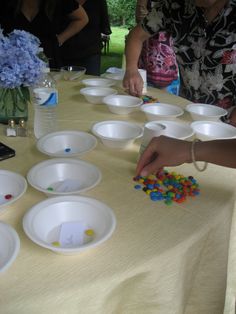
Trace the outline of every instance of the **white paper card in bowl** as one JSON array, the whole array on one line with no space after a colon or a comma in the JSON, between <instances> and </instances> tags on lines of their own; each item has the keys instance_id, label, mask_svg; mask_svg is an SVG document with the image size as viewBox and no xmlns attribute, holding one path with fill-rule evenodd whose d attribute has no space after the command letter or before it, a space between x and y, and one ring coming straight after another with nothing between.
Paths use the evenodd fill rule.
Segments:
<instances>
[{"instance_id":1,"label":"white paper card in bowl","mask_svg":"<svg viewBox=\"0 0 236 314\"><path fill-rule=\"evenodd\" d=\"M59 240L60 246L65 247L76 247L84 244L84 233L87 228L86 224L82 221L77 221L75 222L70 222L62 223L60 231L60 235Z\"/></svg>"}]
</instances>

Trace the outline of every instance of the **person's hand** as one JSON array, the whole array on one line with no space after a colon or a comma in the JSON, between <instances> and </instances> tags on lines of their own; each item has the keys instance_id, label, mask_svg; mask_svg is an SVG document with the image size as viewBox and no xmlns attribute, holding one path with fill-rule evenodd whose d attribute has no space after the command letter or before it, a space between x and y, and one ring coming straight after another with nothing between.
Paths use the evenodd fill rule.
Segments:
<instances>
[{"instance_id":1,"label":"person's hand","mask_svg":"<svg viewBox=\"0 0 236 314\"><path fill-rule=\"evenodd\" d=\"M137 70L126 70L123 81L123 86L127 92L131 95L138 97L140 97L142 94L143 84L143 80L142 78L137 69Z\"/></svg>"},{"instance_id":2,"label":"person's hand","mask_svg":"<svg viewBox=\"0 0 236 314\"><path fill-rule=\"evenodd\" d=\"M152 138L152 139L142 155L139 160L136 169L136 175L146 176L149 174L155 174L159 171L165 166L177 166L182 164L186 162L191 162L191 142L176 139L168 137L162 135L162 136Z\"/></svg>"},{"instance_id":3,"label":"person's hand","mask_svg":"<svg viewBox=\"0 0 236 314\"><path fill-rule=\"evenodd\" d=\"M234 125L232 126L236 127L236 106L231 112L229 119L229 124Z\"/></svg>"}]
</instances>

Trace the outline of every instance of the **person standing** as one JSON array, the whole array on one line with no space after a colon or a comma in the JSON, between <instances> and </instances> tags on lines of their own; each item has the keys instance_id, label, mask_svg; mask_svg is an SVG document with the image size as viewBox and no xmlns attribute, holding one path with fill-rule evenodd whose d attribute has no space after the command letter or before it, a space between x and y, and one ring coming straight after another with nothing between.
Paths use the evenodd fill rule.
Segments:
<instances>
[{"instance_id":1,"label":"person standing","mask_svg":"<svg viewBox=\"0 0 236 314\"><path fill-rule=\"evenodd\" d=\"M84 8L89 18L89 22L82 31L75 36L69 40L62 46L62 50L63 60L64 66L70 65L74 65L83 66L86 68L86 74L93 75L100 75L101 58L102 42L102 34L109 35L111 34L111 30L110 25L106 0L77 0Z\"/></svg>"},{"instance_id":2,"label":"person standing","mask_svg":"<svg viewBox=\"0 0 236 314\"><path fill-rule=\"evenodd\" d=\"M236 0L177 0L173 1L169 0L164 1L158 0L155 6L142 21L142 24L134 27L129 34L126 46L126 71L123 83L129 93L135 95L140 95L142 88L142 81L137 69L137 65L143 42L156 33L162 31L168 31L172 36L180 72L181 83L180 84L180 96L194 102L212 104L229 110L228 122L235 125L236 121L236 53L235 41L236 35Z\"/></svg>"},{"instance_id":3,"label":"person standing","mask_svg":"<svg viewBox=\"0 0 236 314\"><path fill-rule=\"evenodd\" d=\"M1 27L5 33L9 33L15 29L23 30L29 32L38 37L41 42L41 45L47 58L48 58L50 67L55 68L62 66L60 51L60 47L70 38L79 32L88 22L88 17L82 6L81 6L74 0L1 0L0 9L0 23Z\"/></svg>"},{"instance_id":4,"label":"person standing","mask_svg":"<svg viewBox=\"0 0 236 314\"><path fill-rule=\"evenodd\" d=\"M148 39L144 42L138 63L138 67L147 71L147 80L148 84L154 87L163 88L167 87L174 81L178 79L178 67L174 50L173 43L171 36L166 32L159 32ZM137 24L141 23L143 19L148 13L155 5L155 1L151 0L137 0L136 9L136 20Z\"/></svg>"}]
</instances>

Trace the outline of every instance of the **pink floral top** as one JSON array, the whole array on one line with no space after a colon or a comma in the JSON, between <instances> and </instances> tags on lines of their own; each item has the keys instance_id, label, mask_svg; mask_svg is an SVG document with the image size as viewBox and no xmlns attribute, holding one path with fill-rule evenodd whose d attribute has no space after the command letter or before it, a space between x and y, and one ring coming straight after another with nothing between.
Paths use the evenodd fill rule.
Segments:
<instances>
[{"instance_id":1,"label":"pink floral top","mask_svg":"<svg viewBox=\"0 0 236 314\"><path fill-rule=\"evenodd\" d=\"M180 71L181 82L180 89L180 95L194 102L214 104L224 108L229 108L236 105L236 0L230 0L220 13L211 23L207 23L202 10L195 6L195 0L157 0L156 5L143 20L142 25L144 29L152 35L164 30L171 33L174 42L175 50Z\"/></svg>"},{"instance_id":2,"label":"pink floral top","mask_svg":"<svg viewBox=\"0 0 236 314\"><path fill-rule=\"evenodd\" d=\"M160 32L152 37L144 43L141 55L139 61L139 68L145 68L147 71L147 82L154 86L163 88L169 85L173 81L178 78L178 68L175 54L173 46L173 42L171 36L165 32Z\"/></svg>"}]
</instances>

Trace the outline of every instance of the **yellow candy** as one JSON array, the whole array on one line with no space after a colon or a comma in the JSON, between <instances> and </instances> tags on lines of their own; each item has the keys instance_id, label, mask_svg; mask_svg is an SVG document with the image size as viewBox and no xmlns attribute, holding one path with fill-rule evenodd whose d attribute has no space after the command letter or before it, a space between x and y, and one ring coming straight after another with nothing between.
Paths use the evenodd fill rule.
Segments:
<instances>
[{"instance_id":1,"label":"yellow candy","mask_svg":"<svg viewBox=\"0 0 236 314\"><path fill-rule=\"evenodd\" d=\"M156 176L152 174L150 174L150 176L149 174L147 178L150 180L155 180L156 178Z\"/></svg>"},{"instance_id":2,"label":"yellow candy","mask_svg":"<svg viewBox=\"0 0 236 314\"><path fill-rule=\"evenodd\" d=\"M52 241L52 245L56 247L60 247L60 243L58 241L54 241L53 243Z\"/></svg>"},{"instance_id":3,"label":"yellow candy","mask_svg":"<svg viewBox=\"0 0 236 314\"><path fill-rule=\"evenodd\" d=\"M94 230L92 229L87 229L86 231L85 229L85 234L88 236L94 236Z\"/></svg>"}]
</instances>

